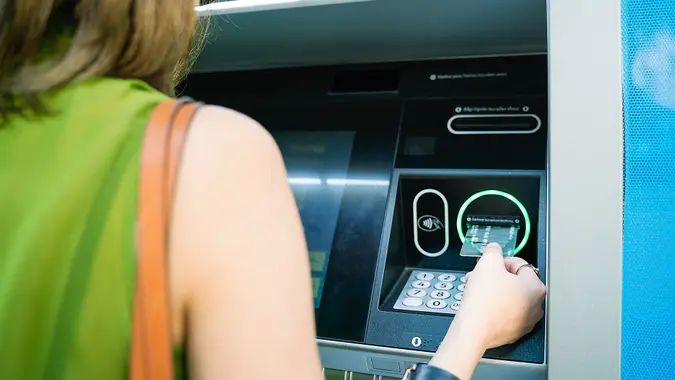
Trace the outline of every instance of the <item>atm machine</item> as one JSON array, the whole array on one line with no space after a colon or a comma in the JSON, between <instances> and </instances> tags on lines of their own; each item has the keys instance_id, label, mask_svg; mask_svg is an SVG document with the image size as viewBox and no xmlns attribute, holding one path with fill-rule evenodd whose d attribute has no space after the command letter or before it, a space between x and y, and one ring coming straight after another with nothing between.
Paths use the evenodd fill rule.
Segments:
<instances>
[{"instance_id":1,"label":"atm machine","mask_svg":"<svg viewBox=\"0 0 675 380\"><path fill-rule=\"evenodd\" d=\"M373 1L331 1L260 2L255 6L208 6L201 11L212 16L215 31L191 74L183 93L209 103L227 106L249 115L266 127L277 141L287 165L289 183L297 200L309 250L319 348L327 379L399 379L411 364L429 360L461 306L466 277L488 242L499 242L506 256L520 256L540 269L540 276L554 294L549 270L551 190L550 68L546 2L537 0L487 1L377 0ZM593 300L562 300L574 287L560 281L560 302L555 310L547 303L547 315L531 333L513 344L487 351L473 379L542 380L575 373L575 369L556 367L557 376L550 370L551 337L578 337L581 343L588 332L569 329L595 321L581 314L594 314L585 308L569 318L555 319L550 312L570 305L591 306ZM560 276L590 273L590 268L573 268L570 263L559 263ZM566 257L574 259L594 246L593 242ZM588 279L574 278L579 286L589 286ZM610 309L598 308L599 316L611 315ZM594 217L585 215L586 221L575 222L586 226ZM606 370L598 360L595 371Z\"/></svg>"}]
</instances>

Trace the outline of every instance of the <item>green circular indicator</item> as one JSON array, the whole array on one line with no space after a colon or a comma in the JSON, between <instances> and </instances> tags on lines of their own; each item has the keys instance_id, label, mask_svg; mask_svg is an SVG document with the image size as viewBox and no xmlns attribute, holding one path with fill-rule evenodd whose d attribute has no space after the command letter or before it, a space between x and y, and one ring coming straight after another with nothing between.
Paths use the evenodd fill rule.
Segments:
<instances>
[{"instance_id":1,"label":"green circular indicator","mask_svg":"<svg viewBox=\"0 0 675 380\"><path fill-rule=\"evenodd\" d=\"M458 234L461 241L465 243L465 237L462 231L462 223L464 216L464 214L469 205L476 200L485 196L500 196L509 200L517 206L523 215L525 222L525 230L522 241L514 250L513 255L514 256L522 250L528 241L531 231L531 225L529 215L525 207L517 198L510 194L499 190L485 190L477 193L468 198L461 207L458 213L456 224ZM478 251L479 249L475 245L474 246Z\"/></svg>"}]
</instances>

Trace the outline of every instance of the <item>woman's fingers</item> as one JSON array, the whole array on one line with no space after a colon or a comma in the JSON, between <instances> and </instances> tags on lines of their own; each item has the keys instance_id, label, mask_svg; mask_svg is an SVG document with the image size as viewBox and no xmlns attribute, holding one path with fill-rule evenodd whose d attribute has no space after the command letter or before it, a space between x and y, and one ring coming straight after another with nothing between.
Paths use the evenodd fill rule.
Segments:
<instances>
[{"instance_id":1,"label":"woman's fingers","mask_svg":"<svg viewBox=\"0 0 675 380\"><path fill-rule=\"evenodd\" d=\"M525 259L514 257L509 257L504 260L507 271L523 279L528 282L532 286L539 286L544 289L544 287L538 275L535 271Z\"/></svg>"},{"instance_id":2,"label":"woman's fingers","mask_svg":"<svg viewBox=\"0 0 675 380\"><path fill-rule=\"evenodd\" d=\"M515 274L521 266L526 265L529 263L525 260L521 258L517 257L509 257L504 259L505 266L508 272Z\"/></svg>"}]
</instances>

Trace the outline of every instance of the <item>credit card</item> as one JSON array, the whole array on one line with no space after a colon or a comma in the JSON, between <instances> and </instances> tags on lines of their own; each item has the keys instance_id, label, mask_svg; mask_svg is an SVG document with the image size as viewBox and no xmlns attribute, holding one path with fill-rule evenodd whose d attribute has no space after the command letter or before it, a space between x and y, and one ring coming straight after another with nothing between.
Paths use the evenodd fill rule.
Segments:
<instances>
[{"instance_id":1,"label":"credit card","mask_svg":"<svg viewBox=\"0 0 675 380\"><path fill-rule=\"evenodd\" d=\"M460 251L460 256L469 257L478 257L482 256L483 251L486 246L491 243L496 243L501 246L505 257L509 257L514 255L519 227L519 221L517 217L467 216L467 231L465 236L464 243Z\"/></svg>"}]
</instances>

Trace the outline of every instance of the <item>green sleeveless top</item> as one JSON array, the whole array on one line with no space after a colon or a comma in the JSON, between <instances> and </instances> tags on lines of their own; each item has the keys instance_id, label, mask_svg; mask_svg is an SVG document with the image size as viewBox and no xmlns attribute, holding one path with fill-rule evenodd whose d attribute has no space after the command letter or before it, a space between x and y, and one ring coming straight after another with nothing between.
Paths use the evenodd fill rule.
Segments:
<instances>
[{"instance_id":1,"label":"green sleeveless top","mask_svg":"<svg viewBox=\"0 0 675 380\"><path fill-rule=\"evenodd\" d=\"M167 97L138 80L96 79L59 90L44 100L54 115L31 119L13 117L0 126L0 379L32 380L43 379L92 380L120 380L128 378L136 256L134 229L136 214L141 145L146 124L154 107ZM182 368L177 368L177 376L182 375Z\"/></svg>"}]
</instances>

